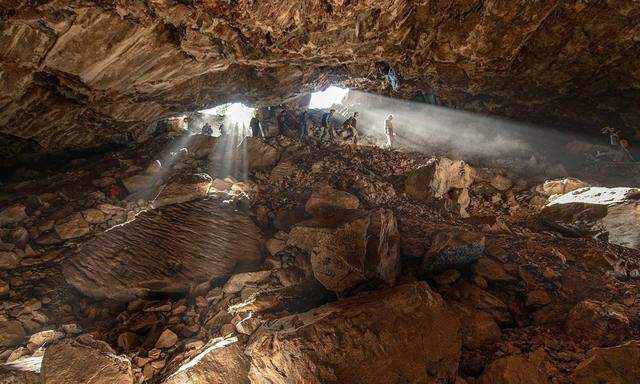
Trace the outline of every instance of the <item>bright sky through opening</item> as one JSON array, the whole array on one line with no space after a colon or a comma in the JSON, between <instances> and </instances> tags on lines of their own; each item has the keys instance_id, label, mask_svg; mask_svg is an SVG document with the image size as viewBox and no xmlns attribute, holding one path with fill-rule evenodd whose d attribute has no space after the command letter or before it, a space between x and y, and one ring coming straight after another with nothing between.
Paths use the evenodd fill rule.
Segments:
<instances>
[{"instance_id":1,"label":"bright sky through opening","mask_svg":"<svg viewBox=\"0 0 640 384\"><path fill-rule=\"evenodd\" d=\"M335 86L330 86L324 91L316 92L312 93L309 105L309 108L316 109L321 109L328 108L335 104L340 104L342 100L347 94L349 90L344 88L340 88Z\"/></svg>"},{"instance_id":2,"label":"bright sky through opening","mask_svg":"<svg viewBox=\"0 0 640 384\"><path fill-rule=\"evenodd\" d=\"M237 122L241 127L243 123L247 128L249 125L249 123L254 113L255 109L248 107L241 103L237 102L238 103L232 103L220 105L209 109L199 111L204 114L214 115L218 115L223 114L233 124Z\"/></svg>"}]
</instances>

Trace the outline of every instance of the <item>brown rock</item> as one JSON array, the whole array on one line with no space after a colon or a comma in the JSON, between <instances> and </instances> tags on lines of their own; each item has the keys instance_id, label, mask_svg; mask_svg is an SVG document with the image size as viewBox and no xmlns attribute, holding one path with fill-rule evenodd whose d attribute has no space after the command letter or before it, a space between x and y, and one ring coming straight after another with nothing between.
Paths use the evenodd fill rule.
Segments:
<instances>
[{"instance_id":1,"label":"brown rock","mask_svg":"<svg viewBox=\"0 0 640 384\"><path fill-rule=\"evenodd\" d=\"M438 232L434 237L432 243L423 260L421 268L423 272L433 273L465 265L476 261L480 256L484 249L484 236L480 234L472 232L456 229L451 229Z\"/></svg>"},{"instance_id":2,"label":"brown rock","mask_svg":"<svg viewBox=\"0 0 640 384\"><path fill-rule=\"evenodd\" d=\"M485 312L478 310L466 305L453 303L452 308L459 317L462 331L463 341L463 346L469 349L473 349L480 348L485 345L501 340L501 331L492 316Z\"/></svg>"},{"instance_id":3,"label":"brown rock","mask_svg":"<svg viewBox=\"0 0 640 384\"><path fill-rule=\"evenodd\" d=\"M155 344L155 348L159 349L168 348L172 347L177 342L178 338L176 334L169 329L165 329L161 334Z\"/></svg>"},{"instance_id":4,"label":"brown rock","mask_svg":"<svg viewBox=\"0 0 640 384\"><path fill-rule=\"evenodd\" d=\"M115 179L111 177L104 177L102 178L96 179L92 181L92 183L95 187L100 188L104 188L109 186L115 183Z\"/></svg>"},{"instance_id":5,"label":"brown rock","mask_svg":"<svg viewBox=\"0 0 640 384\"><path fill-rule=\"evenodd\" d=\"M535 290L527 293L526 297L526 301L525 306L532 308L539 308L545 306L551 302L551 298L547 292L543 290Z\"/></svg>"},{"instance_id":6,"label":"brown rock","mask_svg":"<svg viewBox=\"0 0 640 384\"><path fill-rule=\"evenodd\" d=\"M585 341L595 346L612 346L617 344L624 340L628 334L630 322L626 315L619 309L609 304L603 302L591 300L586 300L579 303L570 311L565 323L565 327L568 335L578 340Z\"/></svg>"},{"instance_id":7,"label":"brown rock","mask_svg":"<svg viewBox=\"0 0 640 384\"><path fill-rule=\"evenodd\" d=\"M21 258L19 257L17 253L13 252L0 252L0 269L12 269L18 267L20 263Z\"/></svg>"},{"instance_id":8,"label":"brown rock","mask_svg":"<svg viewBox=\"0 0 640 384\"><path fill-rule=\"evenodd\" d=\"M80 212L78 212L73 214L62 219L56 221L55 228L56 232L60 238L65 240L70 239L81 237L86 235L90 232L91 228L85 220Z\"/></svg>"},{"instance_id":9,"label":"brown rock","mask_svg":"<svg viewBox=\"0 0 640 384\"><path fill-rule=\"evenodd\" d=\"M507 273L501 265L488 258L480 258L474 267L474 273L486 279L487 281L497 283L503 283L513 281L516 279L514 277Z\"/></svg>"},{"instance_id":10,"label":"brown rock","mask_svg":"<svg viewBox=\"0 0 640 384\"><path fill-rule=\"evenodd\" d=\"M291 230L288 241L288 245L296 246L305 250L311 254L311 262L314 276L328 289L337 292L345 291L368 279L379 278L392 286L399 271L399 236L394 215L390 210L379 209L371 211L354 211L334 218L312 219L298 224Z\"/></svg>"},{"instance_id":11,"label":"brown rock","mask_svg":"<svg viewBox=\"0 0 640 384\"><path fill-rule=\"evenodd\" d=\"M358 198L350 193L336 190L328 185L324 185L314 191L305 206L306 212L316 217L329 217L343 212L346 210L357 209L359 206L359 202Z\"/></svg>"},{"instance_id":12,"label":"brown rock","mask_svg":"<svg viewBox=\"0 0 640 384\"><path fill-rule=\"evenodd\" d=\"M214 383L237 384L249 384L248 374L250 362L239 342L235 336L227 339L221 339L197 355L188 363L181 366L164 381L163 384L205 384Z\"/></svg>"},{"instance_id":13,"label":"brown rock","mask_svg":"<svg viewBox=\"0 0 640 384\"><path fill-rule=\"evenodd\" d=\"M82 212L84 219L90 224L100 224L106 221L106 217L104 213L98 209L92 208L88 209L87 209Z\"/></svg>"},{"instance_id":14,"label":"brown rock","mask_svg":"<svg viewBox=\"0 0 640 384\"><path fill-rule=\"evenodd\" d=\"M117 356L113 350L104 342L94 340L90 335L84 335L73 339L68 339L48 347L45 352L42 367L42 376L44 384L83 384L87 383L104 384L133 384L133 378L130 362L124 356Z\"/></svg>"},{"instance_id":15,"label":"brown rock","mask_svg":"<svg viewBox=\"0 0 640 384\"><path fill-rule=\"evenodd\" d=\"M494 188L500 191L507 191L513 184L511 180L501 175L496 175L490 179L489 184Z\"/></svg>"},{"instance_id":16,"label":"brown rock","mask_svg":"<svg viewBox=\"0 0 640 384\"><path fill-rule=\"evenodd\" d=\"M159 193L152 203L155 208L167 205L182 203L198 199L205 198L212 183L212 179L208 174L193 174L185 175L181 174L172 178L166 185L162 187Z\"/></svg>"},{"instance_id":17,"label":"brown rock","mask_svg":"<svg viewBox=\"0 0 640 384\"><path fill-rule=\"evenodd\" d=\"M589 351L587 358L580 363L574 370L571 379L572 383L579 384L596 384L605 383L628 384L635 384L640 382L640 341L631 341L621 345L609 348L597 348Z\"/></svg>"},{"instance_id":18,"label":"brown rock","mask_svg":"<svg viewBox=\"0 0 640 384\"><path fill-rule=\"evenodd\" d=\"M352 297L322 306L311 311L279 319L258 329L246 351L253 361L249 375L252 382L266 382L281 384L293 382L316 383L332 382L355 383L447 382L456 379L461 349L461 340L458 322L440 297L429 289L425 283L415 283Z\"/></svg>"},{"instance_id":19,"label":"brown rock","mask_svg":"<svg viewBox=\"0 0 640 384\"><path fill-rule=\"evenodd\" d=\"M450 269L443 272L435 276L434 277L434 281L439 285L445 285L452 284L457 281L460 277L461 275L459 271L454 269Z\"/></svg>"},{"instance_id":20,"label":"brown rock","mask_svg":"<svg viewBox=\"0 0 640 384\"><path fill-rule=\"evenodd\" d=\"M158 177L155 175L144 175L136 175L123 179L122 182L128 192L132 194L146 190L155 187L158 180Z\"/></svg>"},{"instance_id":21,"label":"brown rock","mask_svg":"<svg viewBox=\"0 0 640 384\"><path fill-rule=\"evenodd\" d=\"M145 295L150 292L186 292L191 284L225 276L240 262L257 262L260 257L259 242L260 234L250 218L214 200L203 200L195 202L172 205L139 214L135 220L98 235L86 243L79 252L63 262L63 273L66 281L85 294L97 298L110 298L127 302L136 297Z\"/></svg>"},{"instance_id":22,"label":"brown rock","mask_svg":"<svg viewBox=\"0 0 640 384\"><path fill-rule=\"evenodd\" d=\"M27 218L26 209L25 205L17 204L6 208L0 211L0 226L18 223L22 221Z\"/></svg>"},{"instance_id":23,"label":"brown rock","mask_svg":"<svg viewBox=\"0 0 640 384\"><path fill-rule=\"evenodd\" d=\"M478 384L545 384L548 382L545 376L532 364L527 360L521 356L511 356L496 360L487 367L478 381Z\"/></svg>"},{"instance_id":24,"label":"brown rock","mask_svg":"<svg viewBox=\"0 0 640 384\"><path fill-rule=\"evenodd\" d=\"M554 195L560 195L572 192L579 189L591 186L587 183L575 178L566 178L564 179L560 179L545 181L543 185L537 187L538 192L548 197Z\"/></svg>"},{"instance_id":25,"label":"brown rock","mask_svg":"<svg viewBox=\"0 0 640 384\"><path fill-rule=\"evenodd\" d=\"M246 155L246 165L251 170L269 168L275 166L279 159L280 155L277 149L260 138L249 137L245 137L235 153L239 154Z\"/></svg>"},{"instance_id":26,"label":"brown rock","mask_svg":"<svg viewBox=\"0 0 640 384\"><path fill-rule=\"evenodd\" d=\"M405 182L405 193L416 200L429 201L435 198L441 198L453 188L468 188L473 182L473 169L468 165L462 161L443 158L432 159L425 165L412 172L407 178Z\"/></svg>"},{"instance_id":27,"label":"brown rock","mask_svg":"<svg viewBox=\"0 0 640 384\"><path fill-rule=\"evenodd\" d=\"M270 277L272 272L269 270L263 271L249 272L232 275L229 279L225 284L223 288L223 292L228 294L231 293L237 293L241 291L246 285L254 285L265 280Z\"/></svg>"},{"instance_id":28,"label":"brown rock","mask_svg":"<svg viewBox=\"0 0 640 384\"><path fill-rule=\"evenodd\" d=\"M12 320L8 320L6 321L0 321L0 347L14 346L21 343L26 336L25 331L20 321Z\"/></svg>"}]
</instances>

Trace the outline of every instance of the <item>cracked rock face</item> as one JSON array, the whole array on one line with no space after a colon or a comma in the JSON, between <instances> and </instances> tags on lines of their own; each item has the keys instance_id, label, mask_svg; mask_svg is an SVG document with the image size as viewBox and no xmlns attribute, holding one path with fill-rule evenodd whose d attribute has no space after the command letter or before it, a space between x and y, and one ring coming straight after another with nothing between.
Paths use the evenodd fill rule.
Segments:
<instances>
[{"instance_id":1,"label":"cracked rock face","mask_svg":"<svg viewBox=\"0 0 640 384\"><path fill-rule=\"evenodd\" d=\"M509 2L462 0L452 2L391 0L254 2L249 0L218 2L157 0L152 2L56 0L32 2L16 0L0 4L0 35L0 132L46 148L79 148L126 140L125 133L141 134L150 122L175 113L201 109L234 99L271 106L300 93L336 82L352 87L386 93L391 91L380 88L390 67L400 78L400 88L393 96L412 98L419 94L435 94L442 103L462 109L488 112L549 124L587 130L613 124L633 135L640 118L635 106L640 99L640 24L640 5L635 1L597 2L548 0L537 2L521 0Z\"/></svg>"}]
</instances>

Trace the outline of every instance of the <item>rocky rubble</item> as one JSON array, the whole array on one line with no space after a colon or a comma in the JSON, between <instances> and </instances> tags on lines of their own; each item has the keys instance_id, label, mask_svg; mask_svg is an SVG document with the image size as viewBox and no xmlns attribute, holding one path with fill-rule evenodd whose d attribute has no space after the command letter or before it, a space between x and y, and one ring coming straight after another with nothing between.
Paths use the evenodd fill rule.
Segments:
<instances>
[{"instance_id":1,"label":"rocky rubble","mask_svg":"<svg viewBox=\"0 0 640 384\"><path fill-rule=\"evenodd\" d=\"M39 371L48 382L74 382L102 370L96 377L108 383L203 383L215 380L237 383L262 382L407 382L512 383L516 382L589 383L600 377L624 380L624 368L632 362L640 313L636 307L640 289L631 272L639 267L637 250L589 238L567 238L550 231L540 219L540 189L509 180L498 170L487 177L467 163L378 148L302 144L282 137L251 141L275 156L247 172L225 173L215 150L219 143L197 135L181 150L171 141L171 161L161 161L162 151L151 157L149 149L104 155L65 174L8 184L12 198L0 234L4 264L0 273L0 358L7 364L0 368L0 378L30 382ZM407 179L415 180L416 170L436 165L455 171L420 173L429 179L416 183L429 198L419 199L407 192ZM135 175L152 176L154 193L130 193L122 182ZM466 217L460 213L457 190L467 191ZM17 368L32 361L30 369Z\"/></svg>"}]
</instances>

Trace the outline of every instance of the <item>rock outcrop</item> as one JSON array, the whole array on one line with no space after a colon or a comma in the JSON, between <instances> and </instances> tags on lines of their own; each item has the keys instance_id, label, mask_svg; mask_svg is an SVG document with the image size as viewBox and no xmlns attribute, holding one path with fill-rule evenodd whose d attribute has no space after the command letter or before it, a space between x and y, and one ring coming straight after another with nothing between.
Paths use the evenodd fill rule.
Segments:
<instances>
[{"instance_id":1,"label":"rock outcrop","mask_svg":"<svg viewBox=\"0 0 640 384\"><path fill-rule=\"evenodd\" d=\"M367 280L378 278L392 286L399 271L399 237L396 220L392 212L382 209L369 211L353 210L332 218L314 218L295 225L288 238L288 244L301 248L310 253L313 274L327 289L337 292L343 292Z\"/></svg>"},{"instance_id":2,"label":"rock outcrop","mask_svg":"<svg viewBox=\"0 0 640 384\"><path fill-rule=\"evenodd\" d=\"M631 248L640 249L640 190L633 188L617 188L587 187L559 196L544 208L541 213L541 218L546 224L573 235L586 236L607 240L611 243Z\"/></svg>"},{"instance_id":3,"label":"rock outcrop","mask_svg":"<svg viewBox=\"0 0 640 384\"><path fill-rule=\"evenodd\" d=\"M631 341L618 346L607 348L597 348L589 352L587 358L576 367L571 377L572 382L579 384L588 384L609 383L630 384L640 382L640 342L636 341Z\"/></svg>"},{"instance_id":4,"label":"rock outcrop","mask_svg":"<svg viewBox=\"0 0 640 384\"><path fill-rule=\"evenodd\" d=\"M463 161L443 158L432 159L425 165L420 167L411 173L407 178L405 184L405 193L416 200L427 201L441 198L453 188L462 189L469 187L473 182L473 169Z\"/></svg>"},{"instance_id":5,"label":"rock outcrop","mask_svg":"<svg viewBox=\"0 0 640 384\"><path fill-rule=\"evenodd\" d=\"M456 376L461 344L459 324L437 293L432 292L425 283L416 283L396 287L373 293L353 297L323 306L308 312L280 319L256 332L247 351L252 360L250 374L251 382L267 382L282 384L293 382L320 383L336 382L363 383L453 382Z\"/></svg>"},{"instance_id":6,"label":"rock outcrop","mask_svg":"<svg viewBox=\"0 0 640 384\"><path fill-rule=\"evenodd\" d=\"M248 217L216 201L205 200L168 206L142 213L133 221L102 234L86 243L80 251L64 263L63 272L66 280L84 294L97 298L108 298L124 301L153 292L175 292L186 291L191 284L228 275L238 263L258 261L260 257L259 242L259 230Z\"/></svg>"}]
</instances>

